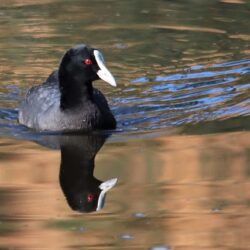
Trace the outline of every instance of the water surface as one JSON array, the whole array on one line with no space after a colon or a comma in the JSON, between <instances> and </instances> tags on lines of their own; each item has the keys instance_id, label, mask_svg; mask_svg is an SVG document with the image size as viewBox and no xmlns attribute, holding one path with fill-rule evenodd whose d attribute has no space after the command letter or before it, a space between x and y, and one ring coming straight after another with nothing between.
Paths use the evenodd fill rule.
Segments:
<instances>
[{"instance_id":1,"label":"water surface","mask_svg":"<svg viewBox=\"0 0 250 250\"><path fill-rule=\"evenodd\" d=\"M0 162L0 248L7 249L214 249L249 249L249 231L246 223L249 219L249 187L250 113L250 35L249 28L250 2L245 0L177 1L158 0L153 2L146 0L123 1L47 0L43 1L27 0L2 0L0 4L0 133L1 137ZM118 121L118 128L109 135L86 135L81 138L70 139L31 131L17 123L18 106L29 87L43 82L52 71L56 69L65 50L78 43L86 43L101 50L105 57L107 66L116 78L119 87L113 89L100 80L94 84L104 92ZM96 185L113 178L118 178L117 184L107 192L106 200L102 209L91 213L82 213L83 200L97 205L100 192ZM76 206L74 196L81 203Z\"/></svg>"}]
</instances>

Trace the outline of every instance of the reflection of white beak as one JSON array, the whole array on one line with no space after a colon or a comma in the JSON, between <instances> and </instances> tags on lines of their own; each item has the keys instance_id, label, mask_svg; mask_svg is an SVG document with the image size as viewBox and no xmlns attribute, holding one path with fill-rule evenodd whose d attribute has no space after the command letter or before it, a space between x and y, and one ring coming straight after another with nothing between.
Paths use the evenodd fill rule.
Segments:
<instances>
[{"instance_id":1,"label":"reflection of white beak","mask_svg":"<svg viewBox=\"0 0 250 250\"><path fill-rule=\"evenodd\" d=\"M117 182L117 178L113 178L113 179L108 180L100 184L99 188L102 190L99 196L98 201L97 207L96 210L97 211L101 210L103 208L104 204L107 191L108 191L115 186Z\"/></svg>"},{"instance_id":2,"label":"reflection of white beak","mask_svg":"<svg viewBox=\"0 0 250 250\"><path fill-rule=\"evenodd\" d=\"M98 70L97 74L100 78L108 83L112 86L116 87L117 86L116 82L114 78L110 72L106 67L104 63L104 60L102 55L98 50L94 50L94 52L93 52L97 63L100 69L101 70Z\"/></svg>"}]
</instances>

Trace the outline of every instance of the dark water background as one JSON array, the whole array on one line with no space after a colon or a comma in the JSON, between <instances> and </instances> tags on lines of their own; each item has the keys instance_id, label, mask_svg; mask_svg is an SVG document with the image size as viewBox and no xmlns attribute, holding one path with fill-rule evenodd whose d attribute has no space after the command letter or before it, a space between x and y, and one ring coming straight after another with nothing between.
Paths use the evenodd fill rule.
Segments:
<instances>
[{"instance_id":1,"label":"dark water background","mask_svg":"<svg viewBox=\"0 0 250 250\"><path fill-rule=\"evenodd\" d=\"M250 232L244 221L249 219L249 172L250 133L250 2L245 0L205 0L170 1L128 0L124 1L104 0L80 1L54 0L0 0L0 133L1 137L0 166L0 248L23 249L127 249L150 249L157 246L173 249L248 249ZM110 192L104 209L99 212L90 214L80 214L71 210L68 206L58 183L60 153L28 141L37 141L43 145L56 147L54 139L31 131L17 124L18 106L29 87L43 82L52 71L57 68L64 51L78 43L87 43L103 52L108 67L118 81L118 88L113 88L98 80L94 85L104 92L117 119L118 126L96 157L96 175L103 180L118 177L118 184Z\"/></svg>"}]
</instances>

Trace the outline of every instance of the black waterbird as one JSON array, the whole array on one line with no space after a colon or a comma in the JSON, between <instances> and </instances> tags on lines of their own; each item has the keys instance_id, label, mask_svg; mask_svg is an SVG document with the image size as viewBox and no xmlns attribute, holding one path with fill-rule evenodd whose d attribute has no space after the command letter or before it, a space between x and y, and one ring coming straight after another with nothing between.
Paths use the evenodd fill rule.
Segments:
<instances>
[{"instance_id":1,"label":"black waterbird","mask_svg":"<svg viewBox=\"0 0 250 250\"><path fill-rule=\"evenodd\" d=\"M106 99L102 93L97 89L93 87L92 82L96 80L101 79L107 82L112 86L116 86L116 81L105 65L101 52L86 45L80 44L68 50L64 55L60 63L58 70L54 71L42 85L36 86L30 89L21 105L18 118L20 123L30 128L41 131L57 131L64 132L87 131L98 129L116 129L116 121L109 107Z\"/></svg>"}]
</instances>

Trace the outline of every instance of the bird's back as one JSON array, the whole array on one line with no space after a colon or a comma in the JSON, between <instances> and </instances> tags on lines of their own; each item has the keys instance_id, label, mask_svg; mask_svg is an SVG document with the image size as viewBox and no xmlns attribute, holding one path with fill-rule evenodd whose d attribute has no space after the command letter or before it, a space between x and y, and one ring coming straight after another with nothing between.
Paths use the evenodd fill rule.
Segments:
<instances>
[{"instance_id":1,"label":"bird's back","mask_svg":"<svg viewBox=\"0 0 250 250\"><path fill-rule=\"evenodd\" d=\"M59 131L66 132L82 130L101 129L106 129L115 128L116 122L110 110L106 99L99 89L93 89L93 100L91 101L85 102L74 108L66 110L61 110L60 105L60 94L58 76L58 72L54 71L42 85L36 86L30 89L20 107L19 114L19 122L27 127L36 129L37 130Z\"/></svg>"}]
</instances>

